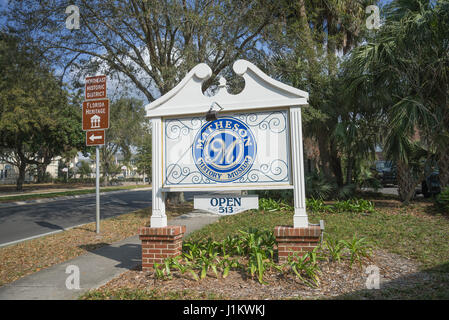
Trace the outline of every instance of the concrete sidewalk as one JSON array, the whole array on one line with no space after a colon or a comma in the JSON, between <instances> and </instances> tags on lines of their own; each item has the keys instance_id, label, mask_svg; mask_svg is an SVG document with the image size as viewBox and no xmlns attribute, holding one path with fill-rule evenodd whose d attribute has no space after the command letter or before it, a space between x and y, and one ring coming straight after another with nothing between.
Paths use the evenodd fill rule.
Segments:
<instances>
[{"instance_id":1,"label":"concrete sidewalk","mask_svg":"<svg viewBox=\"0 0 449 320\"><path fill-rule=\"evenodd\" d=\"M82 294L91 289L97 288L107 282L141 263L141 244L137 235L96 250L84 255L54 266L48 268L1 287L0 288L0 300L52 300L56 299L65 300L77 299ZM174 219L168 221L168 225L186 225L186 235L210 223L217 221L219 216L199 211L194 212L180 216ZM73 275L73 271L66 272L66 268L71 265L78 266L80 273L80 289L67 290L66 283L67 277Z\"/></svg>"}]
</instances>

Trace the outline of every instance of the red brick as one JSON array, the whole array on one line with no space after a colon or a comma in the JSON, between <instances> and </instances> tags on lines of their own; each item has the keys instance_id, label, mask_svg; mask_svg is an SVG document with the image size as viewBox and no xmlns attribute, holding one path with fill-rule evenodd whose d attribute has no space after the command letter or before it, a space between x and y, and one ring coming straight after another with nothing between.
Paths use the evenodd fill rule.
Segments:
<instances>
[{"instance_id":1,"label":"red brick","mask_svg":"<svg viewBox=\"0 0 449 320\"><path fill-rule=\"evenodd\" d=\"M278 255L279 257L284 256L288 256L289 254L290 253L285 251L281 251L277 253L279 254Z\"/></svg>"},{"instance_id":2,"label":"red brick","mask_svg":"<svg viewBox=\"0 0 449 320\"><path fill-rule=\"evenodd\" d=\"M278 253L279 261L283 262L287 261L287 257L296 253L300 254L311 251L319 244L321 232L319 226L312 226L305 228L295 228L291 226L275 226L274 232L278 246Z\"/></svg>"},{"instance_id":3,"label":"red brick","mask_svg":"<svg viewBox=\"0 0 449 320\"><path fill-rule=\"evenodd\" d=\"M142 258L154 258L154 255L156 254L152 253L142 253Z\"/></svg>"},{"instance_id":4,"label":"red brick","mask_svg":"<svg viewBox=\"0 0 449 320\"><path fill-rule=\"evenodd\" d=\"M141 227L139 230L140 239L142 242L142 271L150 271L155 263L163 263L164 259L177 256L181 254L182 244L182 239L186 229L185 226L166 226L168 227L159 228Z\"/></svg>"}]
</instances>

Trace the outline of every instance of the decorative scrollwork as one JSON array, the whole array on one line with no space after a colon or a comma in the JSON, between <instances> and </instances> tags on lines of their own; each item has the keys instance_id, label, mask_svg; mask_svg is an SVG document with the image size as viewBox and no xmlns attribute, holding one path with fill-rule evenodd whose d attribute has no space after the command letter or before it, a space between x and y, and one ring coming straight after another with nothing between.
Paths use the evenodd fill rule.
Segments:
<instances>
[{"instance_id":1,"label":"decorative scrollwork","mask_svg":"<svg viewBox=\"0 0 449 320\"><path fill-rule=\"evenodd\" d=\"M282 110L283 111L275 111L268 114L269 115L263 114L258 115L254 113L244 114L239 115L238 118L244 122L251 127L258 127L263 130L269 130L275 133L280 133L286 130L287 126L287 119L286 112Z\"/></svg>"},{"instance_id":2,"label":"decorative scrollwork","mask_svg":"<svg viewBox=\"0 0 449 320\"><path fill-rule=\"evenodd\" d=\"M180 185L183 181L187 179L189 185L190 183L197 184L202 184L200 183L207 184L212 182L198 171L193 171L188 167L182 167L177 164L170 164L166 170L166 185Z\"/></svg>"},{"instance_id":3,"label":"decorative scrollwork","mask_svg":"<svg viewBox=\"0 0 449 320\"><path fill-rule=\"evenodd\" d=\"M202 124L201 118L195 117L184 121L181 119L165 120L165 134L168 139L174 140L179 139L180 135L187 136L192 130L196 130L200 128Z\"/></svg>"},{"instance_id":4,"label":"decorative scrollwork","mask_svg":"<svg viewBox=\"0 0 449 320\"><path fill-rule=\"evenodd\" d=\"M280 183L289 182L290 178L290 172L287 159L274 159L272 154L262 163L254 163L254 166L244 175L234 182L245 184L270 183ZM279 135L279 139L287 137L287 110L276 110L267 112L241 113L232 116L242 121L250 127L259 130L270 132L274 135ZM194 165L185 159L182 166L180 160L175 157L176 163L166 163L165 179L164 185L214 185L218 183L210 179L199 171ZM199 130L205 122L204 117L197 117L193 118L169 119L165 120L165 137L169 142L168 147L175 140L183 141L195 132ZM172 157L165 157L166 161Z\"/></svg>"},{"instance_id":5,"label":"decorative scrollwork","mask_svg":"<svg viewBox=\"0 0 449 320\"><path fill-rule=\"evenodd\" d=\"M265 177L269 182L283 182L289 180L289 174L288 165L285 161L280 159L276 159L269 164L261 164L259 169L254 168L249 171L246 175L239 180L239 182L244 183L248 183L261 182L261 177Z\"/></svg>"}]
</instances>

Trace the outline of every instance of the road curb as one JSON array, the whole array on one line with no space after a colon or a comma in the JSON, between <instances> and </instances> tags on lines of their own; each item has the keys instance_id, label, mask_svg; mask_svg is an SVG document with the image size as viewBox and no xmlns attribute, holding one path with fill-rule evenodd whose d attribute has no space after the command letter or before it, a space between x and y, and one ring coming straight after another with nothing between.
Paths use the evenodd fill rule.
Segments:
<instances>
[{"instance_id":1,"label":"road curb","mask_svg":"<svg viewBox=\"0 0 449 320\"><path fill-rule=\"evenodd\" d=\"M86 194L69 196L62 196L58 197L46 198L30 200L10 202L4 203L0 203L0 208L15 207L13 206L26 205L40 203L44 203L62 200L81 198L93 197L97 194L94 192ZM143 188L127 189L121 190L100 192L100 195L128 192L135 191L143 191L152 190L152 187L147 187Z\"/></svg>"}]
</instances>

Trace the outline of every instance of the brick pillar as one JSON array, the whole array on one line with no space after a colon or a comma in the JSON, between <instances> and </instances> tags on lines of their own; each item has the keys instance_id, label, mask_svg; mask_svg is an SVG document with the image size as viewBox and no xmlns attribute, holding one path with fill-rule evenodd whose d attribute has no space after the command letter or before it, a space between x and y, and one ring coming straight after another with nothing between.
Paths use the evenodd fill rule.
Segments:
<instances>
[{"instance_id":1,"label":"brick pillar","mask_svg":"<svg viewBox=\"0 0 449 320\"><path fill-rule=\"evenodd\" d=\"M139 231L139 237L142 242L142 271L150 271L155 263L162 263L165 258L174 257L180 255L182 251L182 238L186 230L186 226L168 226L164 227L153 228L149 227L141 227Z\"/></svg>"},{"instance_id":2,"label":"brick pillar","mask_svg":"<svg viewBox=\"0 0 449 320\"><path fill-rule=\"evenodd\" d=\"M291 226L276 226L274 232L275 237L278 244L278 253L279 263L283 263L287 262L288 256L293 253L298 253L312 251L319 244L320 240L321 231L320 226L316 226L302 227L295 228Z\"/></svg>"}]
</instances>

